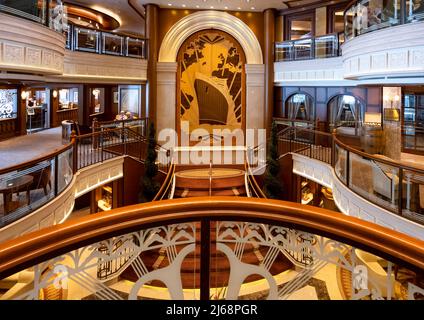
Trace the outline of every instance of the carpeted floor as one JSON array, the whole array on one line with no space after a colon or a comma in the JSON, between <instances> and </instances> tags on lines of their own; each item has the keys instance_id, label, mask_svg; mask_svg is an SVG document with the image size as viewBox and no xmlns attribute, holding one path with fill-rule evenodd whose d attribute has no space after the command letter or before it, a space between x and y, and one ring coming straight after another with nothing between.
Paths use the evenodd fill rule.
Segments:
<instances>
[{"instance_id":1,"label":"carpeted floor","mask_svg":"<svg viewBox=\"0 0 424 320\"><path fill-rule=\"evenodd\" d=\"M0 142L0 169L2 169L18 164L26 162L30 160L53 152L63 146L62 143L62 132L60 127L46 130L28 135L17 137Z\"/></svg>"}]
</instances>

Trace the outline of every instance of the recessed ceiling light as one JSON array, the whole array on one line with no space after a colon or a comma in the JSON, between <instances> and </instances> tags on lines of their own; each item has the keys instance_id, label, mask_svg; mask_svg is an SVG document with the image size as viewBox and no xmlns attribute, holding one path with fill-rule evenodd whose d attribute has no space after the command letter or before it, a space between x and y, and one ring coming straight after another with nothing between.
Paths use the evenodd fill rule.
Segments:
<instances>
[{"instance_id":1,"label":"recessed ceiling light","mask_svg":"<svg viewBox=\"0 0 424 320\"><path fill-rule=\"evenodd\" d=\"M210 6L210 9L214 9L214 7L212 6Z\"/></svg>"},{"instance_id":2,"label":"recessed ceiling light","mask_svg":"<svg viewBox=\"0 0 424 320\"><path fill-rule=\"evenodd\" d=\"M199 5L196 5L196 8L199 8Z\"/></svg>"},{"instance_id":3,"label":"recessed ceiling light","mask_svg":"<svg viewBox=\"0 0 424 320\"><path fill-rule=\"evenodd\" d=\"M251 10L255 10L255 7L251 7Z\"/></svg>"},{"instance_id":4,"label":"recessed ceiling light","mask_svg":"<svg viewBox=\"0 0 424 320\"><path fill-rule=\"evenodd\" d=\"M181 6L185 8L187 6L185 4L181 4L183 5Z\"/></svg>"},{"instance_id":5,"label":"recessed ceiling light","mask_svg":"<svg viewBox=\"0 0 424 320\"><path fill-rule=\"evenodd\" d=\"M172 6L172 4L170 3L168 3L168 6Z\"/></svg>"},{"instance_id":6,"label":"recessed ceiling light","mask_svg":"<svg viewBox=\"0 0 424 320\"><path fill-rule=\"evenodd\" d=\"M227 10L229 8L226 6L223 8Z\"/></svg>"},{"instance_id":7,"label":"recessed ceiling light","mask_svg":"<svg viewBox=\"0 0 424 320\"><path fill-rule=\"evenodd\" d=\"M241 10L241 7L236 8L239 10Z\"/></svg>"}]
</instances>

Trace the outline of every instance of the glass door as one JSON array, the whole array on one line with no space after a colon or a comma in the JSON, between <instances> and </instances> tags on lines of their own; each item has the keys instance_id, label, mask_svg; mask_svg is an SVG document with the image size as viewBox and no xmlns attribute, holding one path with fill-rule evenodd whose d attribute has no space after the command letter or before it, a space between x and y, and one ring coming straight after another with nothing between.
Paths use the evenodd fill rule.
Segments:
<instances>
[{"instance_id":1,"label":"glass door","mask_svg":"<svg viewBox=\"0 0 424 320\"><path fill-rule=\"evenodd\" d=\"M410 149L421 152L424 152L424 94L405 94L404 97L403 120L403 147L406 149Z\"/></svg>"}]
</instances>

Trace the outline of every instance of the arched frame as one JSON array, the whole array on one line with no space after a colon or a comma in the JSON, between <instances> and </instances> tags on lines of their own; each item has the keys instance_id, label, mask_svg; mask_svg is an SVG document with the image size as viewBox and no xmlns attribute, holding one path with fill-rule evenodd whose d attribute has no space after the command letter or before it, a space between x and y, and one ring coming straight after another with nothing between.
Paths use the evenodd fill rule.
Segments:
<instances>
[{"instance_id":1,"label":"arched frame","mask_svg":"<svg viewBox=\"0 0 424 320\"><path fill-rule=\"evenodd\" d=\"M242 119L241 124L241 129L245 133L246 125L246 71L245 67L246 63L246 57L244 51L242 47L239 43L234 37L227 33L219 30L210 29L206 30L199 31L191 35L182 45L179 50L177 57L178 66L177 69L176 96L177 100L176 107L176 127L178 134L180 134L181 104L181 86L182 66L183 56L186 51L187 46L200 37L209 33L217 34L223 36L227 40L232 42L241 58L243 66L242 68L241 89L241 115Z\"/></svg>"},{"instance_id":2,"label":"arched frame","mask_svg":"<svg viewBox=\"0 0 424 320\"><path fill-rule=\"evenodd\" d=\"M263 56L260 44L252 30L240 19L232 15L225 12L208 10L194 13L187 16L180 20L169 30L165 36L160 49L158 62L175 62L180 48L187 39L193 34L199 31L211 29L221 30L233 36L238 41L246 55L246 62L249 64L263 64Z\"/></svg>"},{"instance_id":3,"label":"arched frame","mask_svg":"<svg viewBox=\"0 0 424 320\"><path fill-rule=\"evenodd\" d=\"M225 12L219 11L199 11L183 18L173 25L165 36L160 48L157 66L157 115L166 115L166 117L160 116L157 117L157 129L159 133L163 129L177 129L176 124L179 120L176 113L177 93L177 59L178 53L182 45L190 36L199 31L204 30L219 30L227 33L237 40L243 50L246 57L245 73L246 75L246 88L245 129L256 129L265 128L264 108L265 94L265 67L263 63L263 56L261 47L258 40L252 30L242 21L238 18Z\"/></svg>"},{"instance_id":4,"label":"arched frame","mask_svg":"<svg viewBox=\"0 0 424 320\"><path fill-rule=\"evenodd\" d=\"M310 94L306 92L302 91L292 92L284 101L283 104L283 113L285 118L287 114L287 118L289 118L289 116L287 108L288 108L287 105L289 101L293 96L298 95L304 95L309 98L312 102L312 107L313 115L312 119L306 120L309 121L314 122L316 118L316 102L313 96ZM295 120L297 119L293 119L291 120Z\"/></svg>"}]
</instances>

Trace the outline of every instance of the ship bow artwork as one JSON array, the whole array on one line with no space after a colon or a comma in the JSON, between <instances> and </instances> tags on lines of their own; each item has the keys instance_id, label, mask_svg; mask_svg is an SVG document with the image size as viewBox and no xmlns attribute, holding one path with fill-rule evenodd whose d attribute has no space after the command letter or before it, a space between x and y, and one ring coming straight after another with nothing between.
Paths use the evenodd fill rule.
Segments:
<instances>
[{"instance_id":1,"label":"ship bow artwork","mask_svg":"<svg viewBox=\"0 0 424 320\"><path fill-rule=\"evenodd\" d=\"M189 38L183 46L180 52L180 121L188 122L189 126L184 127L191 131L201 128L212 134L214 129L228 129L232 131L242 128L243 106L244 89L243 84L244 78L243 69L245 62L244 54L241 48L232 37L223 32L213 31L203 31Z\"/></svg>"}]
</instances>

